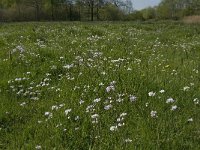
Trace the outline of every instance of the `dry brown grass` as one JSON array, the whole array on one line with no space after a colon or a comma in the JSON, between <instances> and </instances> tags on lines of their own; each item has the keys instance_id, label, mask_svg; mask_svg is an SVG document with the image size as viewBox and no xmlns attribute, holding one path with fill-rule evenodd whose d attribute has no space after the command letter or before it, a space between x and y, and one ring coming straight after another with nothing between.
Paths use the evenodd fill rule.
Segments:
<instances>
[{"instance_id":1,"label":"dry brown grass","mask_svg":"<svg viewBox=\"0 0 200 150\"><path fill-rule=\"evenodd\" d=\"M183 18L183 22L186 23L192 24L193 23L200 23L200 16L198 15L194 16L188 16Z\"/></svg>"}]
</instances>

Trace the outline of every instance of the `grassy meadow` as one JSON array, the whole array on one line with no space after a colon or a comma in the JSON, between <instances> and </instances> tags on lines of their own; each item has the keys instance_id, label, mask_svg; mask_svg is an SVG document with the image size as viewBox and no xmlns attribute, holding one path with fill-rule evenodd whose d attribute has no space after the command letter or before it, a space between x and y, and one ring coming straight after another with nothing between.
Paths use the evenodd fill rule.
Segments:
<instances>
[{"instance_id":1,"label":"grassy meadow","mask_svg":"<svg viewBox=\"0 0 200 150\"><path fill-rule=\"evenodd\" d=\"M87 23L73 22L47 23L20 23L0 24L0 149L17 150L31 150L35 149L50 150L126 150L149 149L154 150L158 149L167 150L200 150L200 25L192 24L188 25L176 22L139 23L135 22L123 23L119 22L113 23Z\"/></svg>"}]
</instances>

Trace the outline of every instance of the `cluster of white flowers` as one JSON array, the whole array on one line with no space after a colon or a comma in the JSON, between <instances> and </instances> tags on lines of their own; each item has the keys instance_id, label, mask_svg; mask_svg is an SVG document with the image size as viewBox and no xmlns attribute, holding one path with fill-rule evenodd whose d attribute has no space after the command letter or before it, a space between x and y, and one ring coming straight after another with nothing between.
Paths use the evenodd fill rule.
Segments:
<instances>
[{"instance_id":1,"label":"cluster of white flowers","mask_svg":"<svg viewBox=\"0 0 200 150\"><path fill-rule=\"evenodd\" d=\"M151 111L150 114L152 118L157 118L158 117L157 112L158 111Z\"/></svg>"},{"instance_id":2,"label":"cluster of white flowers","mask_svg":"<svg viewBox=\"0 0 200 150\"><path fill-rule=\"evenodd\" d=\"M41 145L36 145L36 147L34 147L38 150L40 150L42 148Z\"/></svg>"},{"instance_id":3,"label":"cluster of white flowers","mask_svg":"<svg viewBox=\"0 0 200 150\"><path fill-rule=\"evenodd\" d=\"M111 126L110 129L110 131L117 131L118 127L116 126Z\"/></svg>"},{"instance_id":4,"label":"cluster of white flowers","mask_svg":"<svg viewBox=\"0 0 200 150\"><path fill-rule=\"evenodd\" d=\"M110 104L103 107L105 108L103 109L107 110L111 109L113 106L114 105Z\"/></svg>"},{"instance_id":5,"label":"cluster of white flowers","mask_svg":"<svg viewBox=\"0 0 200 150\"><path fill-rule=\"evenodd\" d=\"M131 96L129 98L131 102L135 102L137 99L137 97L133 95L129 95Z\"/></svg>"},{"instance_id":6,"label":"cluster of white flowers","mask_svg":"<svg viewBox=\"0 0 200 150\"><path fill-rule=\"evenodd\" d=\"M115 91L115 87L116 81L112 81L108 87L106 87L106 92L108 93L112 91Z\"/></svg>"},{"instance_id":7,"label":"cluster of white flowers","mask_svg":"<svg viewBox=\"0 0 200 150\"><path fill-rule=\"evenodd\" d=\"M193 100L195 102L193 103L197 105L200 104L199 100L200 99L196 98Z\"/></svg>"},{"instance_id":8,"label":"cluster of white flowers","mask_svg":"<svg viewBox=\"0 0 200 150\"><path fill-rule=\"evenodd\" d=\"M92 122L93 124L98 123L99 114L98 116L98 114L94 114L90 117L92 118Z\"/></svg>"},{"instance_id":9,"label":"cluster of white flowers","mask_svg":"<svg viewBox=\"0 0 200 150\"><path fill-rule=\"evenodd\" d=\"M111 132L112 131L115 131L119 128L125 125L124 120L125 118L123 117L127 116L127 113L121 113L119 117L118 117L116 121L116 125L110 127Z\"/></svg>"}]
</instances>

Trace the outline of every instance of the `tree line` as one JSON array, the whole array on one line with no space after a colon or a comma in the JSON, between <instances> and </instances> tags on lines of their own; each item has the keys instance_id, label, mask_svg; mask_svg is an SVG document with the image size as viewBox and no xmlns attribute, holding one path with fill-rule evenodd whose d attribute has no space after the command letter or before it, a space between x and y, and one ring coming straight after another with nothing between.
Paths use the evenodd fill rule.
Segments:
<instances>
[{"instance_id":1,"label":"tree line","mask_svg":"<svg viewBox=\"0 0 200 150\"><path fill-rule=\"evenodd\" d=\"M2 20L15 21L29 21L36 20L34 21L46 20L50 20L54 21L59 20L68 20L72 21L91 20L91 21L98 20L119 20L124 17L122 16L124 15L131 12L132 10L132 4L131 0L1 0L0 5L0 19Z\"/></svg>"},{"instance_id":2,"label":"tree line","mask_svg":"<svg viewBox=\"0 0 200 150\"><path fill-rule=\"evenodd\" d=\"M0 21L46 21L44 20L51 21L49 20L56 21L97 21L112 20L110 21L117 20L138 20L161 19L179 19L185 16L200 15L200 0L162 0L158 6L146 8L142 10L137 11L133 9L133 5L131 0L0 0Z\"/></svg>"},{"instance_id":3,"label":"tree line","mask_svg":"<svg viewBox=\"0 0 200 150\"><path fill-rule=\"evenodd\" d=\"M160 19L162 20L167 19L172 19L176 20L184 18L186 16L195 16L200 15L200 0L162 0L158 6L154 7L145 8L145 9L139 11L135 11L134 13L129 14L127 19L130 20L139 20Z\"/></svg>"}]
</instances>

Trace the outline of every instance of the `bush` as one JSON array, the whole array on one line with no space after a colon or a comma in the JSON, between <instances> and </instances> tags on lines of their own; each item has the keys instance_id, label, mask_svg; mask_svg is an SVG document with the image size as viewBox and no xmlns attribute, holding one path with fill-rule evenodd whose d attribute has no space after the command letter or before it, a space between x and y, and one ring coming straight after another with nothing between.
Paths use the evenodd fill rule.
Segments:
<instances>
[{"instance_id":1,"label":"bush","mask_svg":"<svg viewBox=\"0 0 200 150\"><path fill-rule=\"evenodd\" d=\"M123 16L124 16L123 12L119 10L116 6L112 5L109 5L105 6L102 10L101 8L99 15L100 13L100 19L103 20L111 20L113 21L122 20Z\"/></svg>"}]
</instances>

